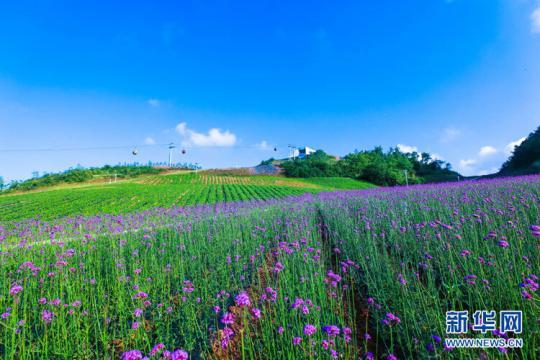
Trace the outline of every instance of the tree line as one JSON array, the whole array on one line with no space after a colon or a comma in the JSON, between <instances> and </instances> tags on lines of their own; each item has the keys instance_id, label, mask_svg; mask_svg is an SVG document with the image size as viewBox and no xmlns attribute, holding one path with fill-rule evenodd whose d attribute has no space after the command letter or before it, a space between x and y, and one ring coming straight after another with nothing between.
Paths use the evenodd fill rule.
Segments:
<instances>
[{"instance_id":1,"label":"tree line","mask_svg":"<svg viewBox=\"0 0 540 360\"><path fill-rule=\"evenodd\" d=\"M372 150L356 151L341 158L333 157L320 150L303 159L286 160L280 164L286 176L293 177L346 177L370 182L377 185L386 186L423 183L427 182L456 181L460 175L451 169L451 164L432 158L431 154L414 152L408 153L401 152L398 148L390 148L386 153L380 145Z\"/></svg>"}]
</instances>

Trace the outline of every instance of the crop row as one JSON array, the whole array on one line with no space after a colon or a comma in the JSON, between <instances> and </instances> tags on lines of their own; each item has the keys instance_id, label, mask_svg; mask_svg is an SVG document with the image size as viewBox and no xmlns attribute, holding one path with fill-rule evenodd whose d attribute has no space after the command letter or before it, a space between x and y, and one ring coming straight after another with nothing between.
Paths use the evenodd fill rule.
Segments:
<instances>
[{"instance_id":1,"label":"crop row","mask_svg":"<svg viewBox=\"0 0 540 360\"><path fill-rule=\"evenodd\" d=\"M71 215L90 215L102 213L118 214L158 207L181 206L199 204L211 204L229 201L238 201L256 199L264 199L284 197L304 193L305 189L292 187L245 185L190 185L186 184L172 185L113 184L105 186L58 190L0 197L0 221L18 220L36 217L36 215L43 219L51 219Z\"/></svg>"}]
</instances>

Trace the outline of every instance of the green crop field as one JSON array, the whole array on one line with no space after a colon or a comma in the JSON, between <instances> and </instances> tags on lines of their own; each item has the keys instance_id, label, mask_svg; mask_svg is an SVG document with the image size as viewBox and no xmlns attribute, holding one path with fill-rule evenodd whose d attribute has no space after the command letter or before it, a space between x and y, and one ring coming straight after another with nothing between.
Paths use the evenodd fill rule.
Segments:
<instances>
[{"instance_id":1,"label":"green crop field","mask_svg":"<svg viewBox=\"0 0 540 360\"><path fill-rule=\"evenodd\" d=\"M77 185L68 187L56 187L34 192L28 192L0 195L0 221L10 221L38 217L47 220L74 215L90 215L102 213L118 214L158 207L165 207L260 199L279 198L294 195L299 195L307 192L314 193L339 189L364 189L374 187L371 184L343 178L327 178L293 179L277 176L241 176L215 175L206 173L187 172L170 174L146 176L115 183Z\"/></svg>"}]
</instances>

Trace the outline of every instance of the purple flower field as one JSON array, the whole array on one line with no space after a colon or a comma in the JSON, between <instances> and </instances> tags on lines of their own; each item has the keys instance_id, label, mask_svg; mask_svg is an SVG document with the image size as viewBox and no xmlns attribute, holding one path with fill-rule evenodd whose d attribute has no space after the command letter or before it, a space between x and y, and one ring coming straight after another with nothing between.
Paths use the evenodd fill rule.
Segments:
<instances>
[{"instance_id":1,"label":"purple flower field","mask_svg":"<svg viewBox=\"0 0 540 360\"><path fill-rule=\"evenodd\" d=\"M4 358L68 359L72 358L173 359L221 358L288 359L505 358L537 358L540 321L538 281L540 262L540 175L483 181L325 193L280 199L177 208L157 208L138 213L65 218L52 222L32 220L0 223L0 355ZM523 348L463 349L446 347L446 311L522 310L524 331L520 334L492 330L484 334L470 330L466 337L523 338Z\"/></svg>"}]
</instances>

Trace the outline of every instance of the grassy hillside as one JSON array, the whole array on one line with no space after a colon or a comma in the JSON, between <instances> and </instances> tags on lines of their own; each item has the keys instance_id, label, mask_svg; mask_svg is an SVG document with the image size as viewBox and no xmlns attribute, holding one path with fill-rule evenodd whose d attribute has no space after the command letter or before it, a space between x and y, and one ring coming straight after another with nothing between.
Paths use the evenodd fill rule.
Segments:
<instances>
[{"instance_id":1,"label":"grassy hillside","mask_svg":"<svg viewBox=\"0 0 540 360\"><path fill-rule=\"evenodd\" d=\"M187 172L182 173L145 176L110 184L91 184L57 187L40 191L8 194L0 196L0 221L7 221L38 217L48 220L64 216L109 213L117 214L157 207L165 207L257 199L277 198L281 197L341 189L362 189L374 187L370 184L345 178L326 178L292 179L276 176L228 176L202 172Z\"/></svg>"}]
</instances>

